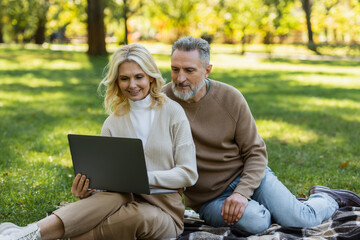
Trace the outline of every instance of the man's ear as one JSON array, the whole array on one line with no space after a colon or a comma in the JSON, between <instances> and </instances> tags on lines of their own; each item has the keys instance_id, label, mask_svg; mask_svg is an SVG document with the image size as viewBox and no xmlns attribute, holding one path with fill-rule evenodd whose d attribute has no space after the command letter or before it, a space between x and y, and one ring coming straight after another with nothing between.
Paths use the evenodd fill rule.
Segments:
<instances>
[{"instance_id":1,"label":"man's ear","mask_svg":"<svg viewBox=\"0 0 360 240\"><path fill-rule=\"evenodd\" d=\"M205 74L205 78L209 78L208 77L212 69L212 66L214 65L210 64L206 67L205 71L206 70Z\"/></svg>"}]
</instances>

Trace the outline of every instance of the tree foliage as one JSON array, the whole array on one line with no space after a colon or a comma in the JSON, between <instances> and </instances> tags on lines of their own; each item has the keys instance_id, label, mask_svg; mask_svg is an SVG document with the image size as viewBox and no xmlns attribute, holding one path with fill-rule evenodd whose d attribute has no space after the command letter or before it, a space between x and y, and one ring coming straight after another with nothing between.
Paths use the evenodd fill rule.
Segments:
<instances>
[{"instance_id":1,"label":"tree foliage","mask_svg":"<svg viewBox=\"0 0 360 240\"><path fill-rule=\"evenodd\" d=\"M308 43L310 47L320 43L337 44L360 44L360 0L325 0L321 1L307 0L255 0L251 1L239 0L115 0L101 0L103 3L104 13L99 22L103 19L105 27L103 37L107 36L109 41L122 44L143 39L154 39L166 42L172 42L179 37L186 35L201 36L218 42L241 43L243 53L247 43ZM41 44L45 41L56 42L87 41L89 34L87 24L88 14L87 10L88 0L0 0L0 42L32 42Z\"/></svg>"},{"instance_id":2,"label":"tree foliage","mask_svg":"<svg viewBox=\"0 0 360 240\"><path fill-rule=\"evenodd\" d=\"M189 0L185 1L173 0L153 0L153 8L148 9L152 12L153 22L161 31L168 38L172 41L182 36L189 35L191 27L193 27L197 13L196 8L200 0Z\"/></svg>"}]
</instances>

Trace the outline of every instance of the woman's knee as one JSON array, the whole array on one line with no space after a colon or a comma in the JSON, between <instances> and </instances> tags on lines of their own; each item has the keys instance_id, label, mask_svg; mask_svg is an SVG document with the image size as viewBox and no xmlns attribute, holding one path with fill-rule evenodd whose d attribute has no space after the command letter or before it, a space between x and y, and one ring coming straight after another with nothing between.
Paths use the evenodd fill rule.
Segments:
<instances>
[{"instance_id":1,"label":"woman's knee","mask_svg":"<svg viewBox=\"0 0 360 240\"><path fill-rule=\"evenodd\" d=\"M164 239L173 238L177 236L175 225L171 217L160 209L154 206L146 206L141 208L141 211L138 212L134 218L138 225L137 224L136 230L137 238L142 239Z\"/></svg>"},{"instance_id":2,"label":"woman's knee","mask_svg":"<svg viewBox=\"0 0 360 240\"><path fill-rule=\"evenodd\" d=\"M133 199L131 194L129 193L124 193L126 194L121 193L105 192L99 192L101 193L97 193L90 197L94 199L92 200L98 203L101 202L102 206L105 207L113 209L113 211L114 211L118 209L123 205L132 201Z\"/></svg>"},{"instance_id":3,"label":"woman's knee","mask_svg":"<svg viewBox=\"0 0 360 240\"><path fill-rule=\"evenodd\" d=\"M148 224L154 223L154 221L156 221L159 214L159 210L154 207L150 207L145 210L137 212L139 213L135 216L139 219L138 220Z\"/></svg>"}]
</instances>

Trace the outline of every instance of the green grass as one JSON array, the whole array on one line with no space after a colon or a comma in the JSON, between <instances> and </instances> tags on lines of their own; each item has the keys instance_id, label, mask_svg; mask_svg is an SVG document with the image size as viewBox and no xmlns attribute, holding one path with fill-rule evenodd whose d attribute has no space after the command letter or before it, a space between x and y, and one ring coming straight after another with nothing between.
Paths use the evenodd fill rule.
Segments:
<instances>
[{"instance_id":1,"label":"green grass","mask_svg":"<svg viewBox=\"0 0 360 240\"><path fill-rule=\"evenodd\" d=\"M40 219L57 204L75 200L70 193L70 187L74 176L66 137L68 133L99 134L103 122L106 116L102 107L102 97L97 94L97 86L103 75L103 69L109 57L88 57L84 52L70 52L20 48L12 46L0 48L0 222L10 221L23 225ZM303 61L299 60L247 58L234 54L222 54L215 48L212 56L213 70L210 77L228 83L239 89L247 100L258 126L259 132L266 142L269 156L269 164L279 178L295 195L306 194L311 185L321 184L336 188L345 188L360 193L360 63L353 61ZM170 80L169 64L170 60L168 54L154 54L155 58L166 79ZM348 161L347 165L340 167L339 165Z\"/></svg>"}]
</instances>

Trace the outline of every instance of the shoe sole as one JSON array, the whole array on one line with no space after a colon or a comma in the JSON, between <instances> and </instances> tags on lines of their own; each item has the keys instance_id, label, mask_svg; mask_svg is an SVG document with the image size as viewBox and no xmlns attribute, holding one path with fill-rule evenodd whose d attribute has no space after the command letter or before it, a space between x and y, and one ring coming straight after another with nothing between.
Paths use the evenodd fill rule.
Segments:
<instances>
[{"instance_id":1,"label":"shoe sole","mask_svg":"<svg viewBox=\"0 0 360 240\"><path fill-rule=\"evenodd\" d=\"M347 193L357 197L359 197L358 195L353 192L347 190L331 189L331 188L319 185L316 185L312 186L309 190L309 195L314 194L316 193L311 193L311 191L315 188L319 188L323 189L336 191L341 192Z\"/></svg>"},{"instance_id":2,"label":"shoe sole","mask_svg":"<svg viewBox=\"0 0 360 240\"><path fill-rule=\"evenodd\" d=\"M315 188L321 189L328 190L336 191L341 193L345 193L352 196L353 197L359 199L360 197L356 193L346 190L331 189L331 188L319 185L314 185L316 186L311 187L309 191L309 196L310 194L311 196L311 191ZM350 200L353 203L351 204L346 206L353 206L360 207L360 201ZM314 193L312 193L312 194L316 194Z\"/></svg>"}]
</instances>

